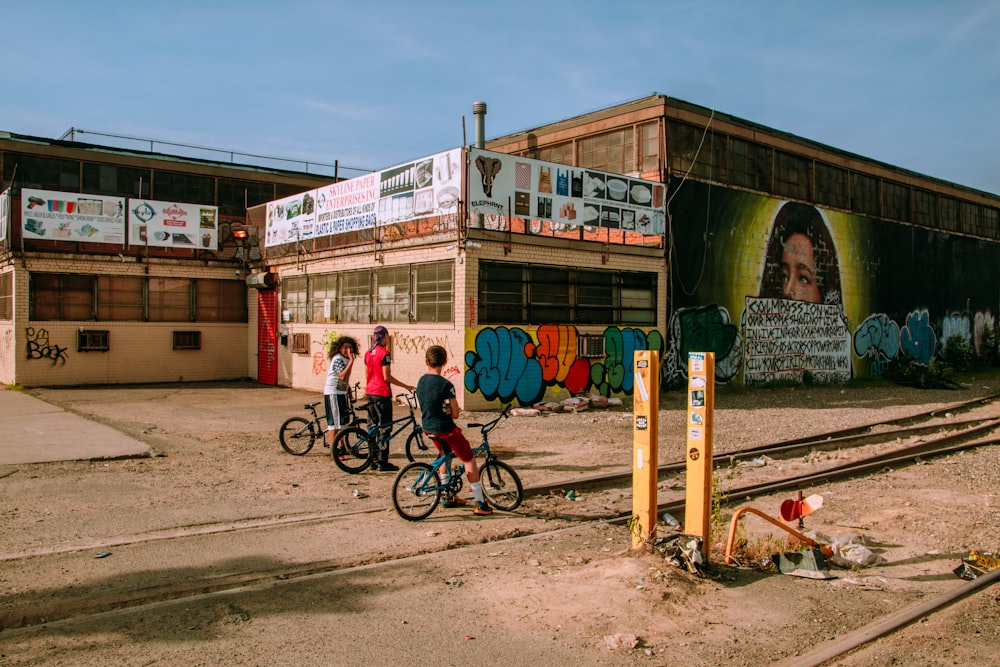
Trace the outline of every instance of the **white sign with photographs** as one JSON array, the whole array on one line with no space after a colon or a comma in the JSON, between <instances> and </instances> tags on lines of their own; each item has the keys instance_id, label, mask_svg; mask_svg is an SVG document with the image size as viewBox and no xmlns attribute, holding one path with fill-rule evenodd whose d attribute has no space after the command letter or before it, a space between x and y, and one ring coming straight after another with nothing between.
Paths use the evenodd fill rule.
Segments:
<instances>
[{"instance_id":1,"label":"white sign with photographs","mask_svg":"<svg viewBox=\"0 0 1000 667\"><path fill-rule=\"evenodd\" d=\"M8 236L8 229L10 217L10 188L9 188L0 193L0 241L5 241Z\"/></svg>"},{"instance_id":2,"label":"white sign with photographs","mask_svg":"<svg viewBox=\"0 0 1000 667\"><path fill-rule=\"evenodd\" d=\"M129 223L129 246L153 246L179 248L198 248L208 250L218 250L218 207L211 206L141 199L129 199L128 219Z\"/></svg>"},{"instance_id":3,"label":"white sign with photographs","mask_svg":"<svg viewBox=\"0 0 1000 667\"><path fill-rule=\"evenodd\" d=\"M461 189L461 148L448 151L352 179L342 181L268 203L265 242L266 247L319 237L373 228L377 226L457 212Z\"/></svg>"},{"instance_id":4,"label":"white sign with photographs","mask_svg":"<svg viewBox=\"0 0 1000 667\"><path fill-rule=\"evenodd\" d=\"M469 197L471 210L477 213L615 229L647 235L663 235L665 227L665 184L652 181L477 149L471 149L470 155Z\"/></svg>"},{"instance_id":5,"label":"white sign with photographs","mask_svg":"<svg viewBox=\"0 0 1000 667\"><path fill-rule=\"evenodd\" d=\"M124 223L125 198L30 189L24 188L22 192L22 226L24 238L125 245Z\"/></svg>"}]
</instances>

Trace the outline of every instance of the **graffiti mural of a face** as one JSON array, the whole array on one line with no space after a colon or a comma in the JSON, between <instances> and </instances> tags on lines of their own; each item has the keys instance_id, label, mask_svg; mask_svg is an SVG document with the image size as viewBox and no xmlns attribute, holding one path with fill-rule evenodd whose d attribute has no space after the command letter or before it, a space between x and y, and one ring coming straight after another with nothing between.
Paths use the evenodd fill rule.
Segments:
<instances>
[{"instance_id":1,"label":"graffiti mural of a face","mask_svg":"<svg viewBox=\"0 0 1000 667\"><path fill-rule=\"evenodd\" d=\"M822 299L817 282L817 274L815 262L815 255L812 242L806 235L799 233L793 233L784 241L781 260L782 282L782 293L784 298L815 303L821 303Z\"/></svg>"}]
</instances>

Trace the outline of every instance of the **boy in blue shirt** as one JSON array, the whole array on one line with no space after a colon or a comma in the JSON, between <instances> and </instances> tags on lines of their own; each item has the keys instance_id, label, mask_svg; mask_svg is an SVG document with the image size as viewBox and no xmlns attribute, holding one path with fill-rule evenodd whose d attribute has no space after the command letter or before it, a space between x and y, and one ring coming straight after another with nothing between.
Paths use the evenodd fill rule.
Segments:
<instances>
[{"instance_id":1,"label":"boy in blue shirt","mask_svg":"<svg viewBox=\"0 0 1000 667\"><path fill-rule=\"evenodd\" d=\"M470 444L454 420L460 414L454 385L441 375L443 368L447 362L447 352L442 346L434 345L427 349L425 359L428 370L418 381L415 392L422 414L422 428L432 439L439 448L444 444L462 461L476 502L474 515L492 515L492 509L486 502L480 479L477 463ZM453 507L467 504L463 498L452 497L445 501L445 507Z\"/></svg>"}]
</instances>

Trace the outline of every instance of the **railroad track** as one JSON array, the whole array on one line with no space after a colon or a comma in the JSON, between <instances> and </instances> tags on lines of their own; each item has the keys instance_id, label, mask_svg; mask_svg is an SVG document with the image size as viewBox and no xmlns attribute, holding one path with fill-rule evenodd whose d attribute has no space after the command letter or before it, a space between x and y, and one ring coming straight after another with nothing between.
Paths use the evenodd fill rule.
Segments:
<instances>
[{"instance_id":1,"label":"railroad track","mask_svg":"<svg viewBox=\"0 0 1000 667\"><path fill-rule=\"evenodd\" d=\"M899 419L719 454L714 457L715 465L730 465L734 462L764 456L787 459L817 450L846 449L888 440L893 442L914 437L926 438L919 442L811 473L767 481L726 491L731 496L753 497L912 464L917 459L950 454L970 448L1000 444L1000 438L986 437L1000 426L999 419L951 419L946 423L926 423L948 412L953 415L991 401L995 396ZM184 598L190 598L253 586L260 586L362 566L384 565L435 552L428 551L399 557L389 554L353 560L326 560L270 569L171 582L134 591L122 591L43 605L25 599L25 605L0 614L0 628L17 628ZM181 540L239 531L259 530L315 522L343 521L364 514L387 511L387 506L358 511L321 513L284 517L270 517L137 534L110 541L65 544L16 554L0 554L0 562L41 557L90 549L104 549L167 540ZM526 496L537 496L568 488L581 489L619 486L631 483L631 472L579 478L559 484L536 485L525 489ZM585 521L621 522L629 519L630 513L591 516L566 514L554 518L567 520L568 525L557 529L499 537L496 542L557 533ZM659 504L659 510L678 514L684 510L684 498L675 498ZM659 466L660 477L684 471L685 462L676 462ZM475 545L447 545L441 551Z\"/></svg>"}]
</instances>

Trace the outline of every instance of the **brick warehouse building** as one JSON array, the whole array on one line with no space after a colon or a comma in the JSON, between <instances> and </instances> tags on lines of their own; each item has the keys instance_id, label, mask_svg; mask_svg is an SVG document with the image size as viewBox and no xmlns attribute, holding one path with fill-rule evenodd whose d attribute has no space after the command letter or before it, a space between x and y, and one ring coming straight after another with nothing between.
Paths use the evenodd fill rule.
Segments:
<instances>
[{"instance_id":1,"label":"brick warehouse building","mask_svg":"<svg viewBox=\"0 0 1000 667\"><path fill-rule=\"evenodd\" d=\"M877 162L665 96L653 96L486 142L487 152L456 149L336 185L312 182L250 203L246 224L259 241L260 257L250 260L251 283L276 289L249 289L242 373L263 381L319 391L325 374L324 343L331 331L368 340L373 323L384 323L393 333L394 375L414 379L423 371L422 350L431 343L444 344L451 358L445 373L460 389L467 408L508 400L525 402L577 393L629 394L632 350L660 349L665 382L683 381L687 350L714 350L718 381L757 384L784 379L830 381L883 373L895 359L928 362L955 332L966 338L980 356L992 355L999 284L996 280L999 197ZM519 173L500 197L486 203L477 159L501 165L499 174ZM52 319L43 327L28 317L10 327L10 355L26 349L28 329L54 331ZM810 275L791 275L781 249L799 248L809 255ZM127 326L175 331L176 327L135 319ZM90 328L99 318L65 324L68 333ZM662 202L636 200L656 191L653 184L665 185ZM58 383L57 370L46 370L31 382ZM662 229L643 213L661 205ZM189 253L175 264L193 269L201 261ZM108 272L128 265L107 252ZM65 253L47 253L44 259L64 267ZM4 275L21 261L15 245ZM132 378L80 381L148 381L134 373Z\"/></svg>"}]
</instances>

